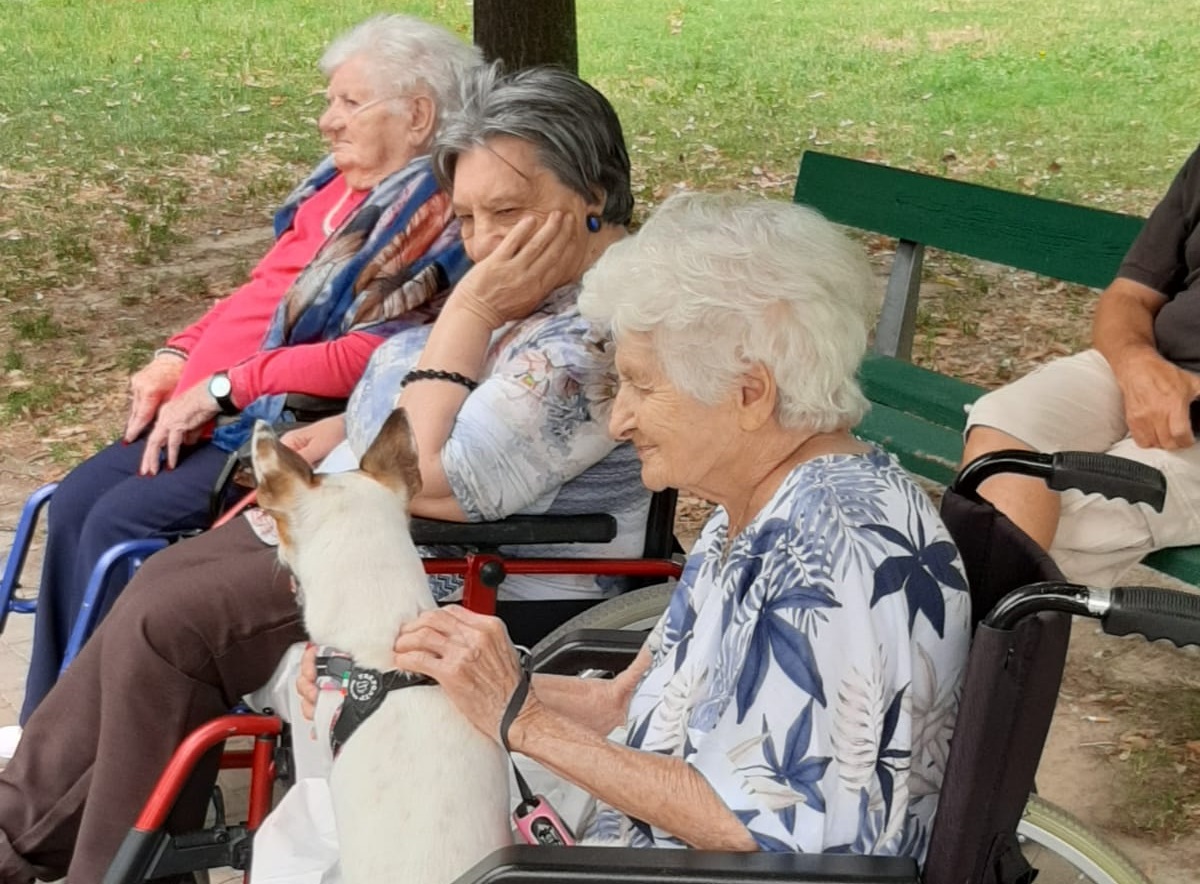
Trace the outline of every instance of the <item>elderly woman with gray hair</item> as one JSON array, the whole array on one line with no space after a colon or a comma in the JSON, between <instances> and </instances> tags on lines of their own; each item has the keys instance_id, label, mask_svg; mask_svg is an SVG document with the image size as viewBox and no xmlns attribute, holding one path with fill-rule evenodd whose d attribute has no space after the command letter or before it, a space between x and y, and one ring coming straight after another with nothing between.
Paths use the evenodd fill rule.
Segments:
<instances>
[{"instance_id":1,"label":"elderly woman with gray hair","mask_svg":"<svg viewBox=\"0 0 1200 884\"><path fill-rule=\"evenodd\" d=\"M857 440L850 432L868 406L855 380L875 299L873 282L859 250L812 210L767 200L682 194L665 201L636 236L612 246L585 279L580 309L613 329L620 385L609 427L614 436L634 444L649 488L676 487L719 504L697 543L667 610L631 666L611 681L535 675L529 684L502 628L493 620L453 606L427 613L404 629L396 642L395 667L432 675L475 725L596 798L578 829L589 841L718 849L923 855L937 801L968 643L969 601L959 555L929 500L886 454Z\"/></svg>"},{"instance_id":2,"label":"elderly woman with gray hair","mask_svg":"<svg viewBox=\"0 0 1200 884\"><path fill-rule=\"evenodd\" d=\"M324 472L339 468L330 461L360 457L396 403L405 407L420 451L421 491L410 500L413 515L459 521L496 519L518 512L551 515L603 511L615 516L619 533L611 543L581 554L625 558L641 554L650 495L638 480L637 454L605 432L616 378L606 330L581 316L577 304L581 277L607 249L624 237L633 206L628 156L618 116L602 94L572 74L542 67L503 76L483 66L464 78L463 105L445 123L433 146L432 163L451 200L472 265L432 323L402 330L377 349L342 418L290 434L290 445ZM240 518L156 554L139 570L102 625L32 717L12 763L0 775L0 883L69 877L73 881L98 881L174 750L187 734L268 682L284 656L307 638L287 572L278 562L269 520ZM614 588L589 575L576 580L505 580L497 610L557 607L510 600L554 598L577 610L611 594ZM186 831L202 824L208 790L200 788L176 804L171 830ZM292 743L329 743L329 733L297 726ZM452 599L456 586L441 582L433 588L439 599ZM514 635L527 618L512 617Z\"/></svg>"},{"instance_id":3,"label":"elderly woman with gray hair","mask_svg":"<svg viewBox=\"0 0 1200 884\"><path fill-rule=\"evenodd\" d=\"M331 152L288 197L275 217L275 241L245 283L168 341L130 381L130 408L123 436L78 466L61 482L51 502L32 653L20 723L25 723L57 679L89 578L105 551L122 541L204 529L210 525L209 496L230 455L247 439L255 419L288 420L285 398L290 392L342 400L349 395L375 349L397 331L433 321L452 286L469 267L448 198L430 168L429 149L443 114L458 108L461 77L480 63L480 52L445 29L408 16L380 14L336 37L319 64L328 78L327 105L317 124ZM19 728L0 730L0 756L10 758ZM109 576L105 599L110 606L128 578L122 573Z\"/></svg>"}]
</instances>

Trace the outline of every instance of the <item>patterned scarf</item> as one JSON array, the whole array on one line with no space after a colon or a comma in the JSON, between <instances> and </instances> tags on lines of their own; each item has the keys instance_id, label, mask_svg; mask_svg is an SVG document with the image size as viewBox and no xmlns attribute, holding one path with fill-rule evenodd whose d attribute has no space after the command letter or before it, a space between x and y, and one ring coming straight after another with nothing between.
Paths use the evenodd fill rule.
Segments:
<instances>
[{"instance_id":1,"label":"patterned scarf","mask_svg":"<svg viewBox=\"0 0 1200 884\"><path fill-rule=\"evenodd\" d=\"M349 332L367 329L385 339L401 330L433 321L449 292L469 266L448 196L438 188L427 157L419 157L375 186L351 217L327 239L282 297L261 346L262 350L335 339ZM216 428L212 441L225 451L236 451L248 438L257 418L273 423L294 419L285 407L285 394L272 394L255 399L234 421ZM274 218L276 237L290 229L299 205L331 181L338 172L328 157L289 196Z\"/></svg>"}]
</instances>

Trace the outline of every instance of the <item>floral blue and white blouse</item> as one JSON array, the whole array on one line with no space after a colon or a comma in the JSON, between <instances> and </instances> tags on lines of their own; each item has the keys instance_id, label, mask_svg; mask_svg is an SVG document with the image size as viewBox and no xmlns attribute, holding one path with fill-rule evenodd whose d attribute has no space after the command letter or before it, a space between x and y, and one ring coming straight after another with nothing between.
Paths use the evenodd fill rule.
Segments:
<instances>
[{"instance_id":1,"label":"floral blue and white blouse","mask_svg":"<svg viewBox=\"0 0 1200 884\"><path fill-rule=\"evenodd\" d=\"M631 445L615 443L606 430L616 384L613 343L605 331L580 315L576 305L579 287L571 284L554 291L531 316L503 327L492 338L479 386L464 401L442 453L442 464L455 498L470 521L493 520L517 513L563 515L605 512L614 515L618 526L615 540L606 544L572 544L569 549L572 557L637 557L642 554L650 494L640 480L640 463ZM404 375L415 366L432 326L425 325L395 335L377 349L346 407L347 447L354 458L331 457L321 466L325 470L353 468L394 407ZM616 591L615 578L555 575L509 576L501 586L501 598L552 598L602 596ZM433 577L430 585L439 601L455 598L460 588L459 578ZM563 554L563 547L524 545L506 551L517 558ZM456 555L456 550L427 550L428 555Z\"/></svg>"},{"instance_id":2,"label":"floral blue and white blouse","mask_svg":"<svg viewBox=\"0 0 1200 884\"><path fill-rule=\"evenodd\" d=\"M868 455L827 455L798 465L751 524L727 545L727 514L719 508L702 533L668 609L648 639L653 661L630 704L626 741L632 747L683 758L702 775L764 850L924 856L945 765L969 640L969 598L959 555L928 498L887 455L874 448ZM674 837L602 805L585 833L589 839L641 846L684 846Z\"/></svg>"}]
</instances>

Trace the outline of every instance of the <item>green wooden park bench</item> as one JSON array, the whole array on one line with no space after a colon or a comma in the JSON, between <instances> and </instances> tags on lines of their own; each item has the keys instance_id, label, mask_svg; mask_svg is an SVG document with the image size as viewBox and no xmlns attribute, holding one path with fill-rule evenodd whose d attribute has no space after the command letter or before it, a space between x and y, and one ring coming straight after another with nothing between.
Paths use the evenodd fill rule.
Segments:
<instances>
[{"instance_id":1,"label":"green wooden park bench","mask_svg":"<svg viewBox=\"0 0 1200 884\"><path fill-rule=\"evenodd\" d=\"M1107 287L1143 222L1143 218L1034 197L808 150L802 158L793 200L811 206L838 224L892 237L898 242L871 353L864 362L860 377L872 407L859 432L893 453L909 471L945 485L955 474L961 455L966 406L984 392L980 387L913 365L910 360L916 320L923 255L927 246L1093 288ZM1193 585L1200 585L1200 546L1159 551L1144 563Z\"/></svg>"}]
</instances>

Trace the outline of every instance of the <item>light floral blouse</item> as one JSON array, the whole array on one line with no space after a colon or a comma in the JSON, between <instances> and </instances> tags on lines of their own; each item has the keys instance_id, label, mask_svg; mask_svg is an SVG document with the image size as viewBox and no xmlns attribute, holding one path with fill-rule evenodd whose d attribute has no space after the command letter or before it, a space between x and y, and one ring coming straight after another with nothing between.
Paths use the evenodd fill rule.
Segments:
<instances>
[{"instance_id":1,"label":"light floral blouse","mask_svg":"<svg viewBox=\"0 0 1200 884\"><path fill-rule=\"evenodd\" d=\"M535 313L498 331L492 339L480 384L464 401L442 454L442 464L455 498L470 521L493 520L517 513L562 515L606 512L617 518L618 536L611 544L571 544L571 557L637 557L642 554L650 494L640 481L640 465L631 445L616 445L606 430L616 383L612 340L603 330L581 316L576 306L578 285L556 289ZM424 326L394 336L377 349L347 406L347 439L356 461L364 452L395 405L403 376L414 367L432 327ZM557 598L607 595L616 591L615 578L549 575L530 577L513 575L501 585L501 598ZM435 577L430 582L438 600L453 599L459 589L459 578ZM506 550L514 556L564 555L564 547L527 545ZM428 554L455 554L453 550L428 550Z\"/></svg>"},{"instance_id":2,"label":"light floral blouse","mask_svg":"<svg viewBox=\"0 0 1200 884\"><path fill-rule=\"evenodd\" d=\"M793 470L758 517L726 547L727 514L719 508L702 533L668 609L648 639L653 661L630 704L626 741L632 747L682 758L702 775L764 850L924 856L945 764L968 649L969 597L959 555L928 498L887 455L875 449L865 456L831 455L805 462ZM684 846L672 836L602 805L585 833L590 840L644 846Z\"/></svg>"}]
</instances>

